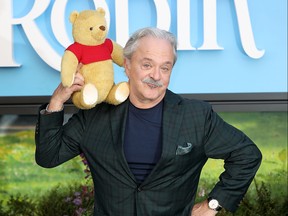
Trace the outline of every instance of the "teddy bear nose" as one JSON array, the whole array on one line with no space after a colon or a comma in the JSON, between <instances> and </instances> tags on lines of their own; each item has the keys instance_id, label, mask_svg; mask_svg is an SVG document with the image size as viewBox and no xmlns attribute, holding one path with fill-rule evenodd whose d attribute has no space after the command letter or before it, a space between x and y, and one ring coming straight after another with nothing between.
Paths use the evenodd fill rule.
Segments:
<instances>
[{"instance_id":1,"label":"teddy bear nose","mask_svg":"<svg viewBox=\"0 0 288 216\"><path fill-rule=\"evenodd\" d=\"M105 29L105 25L104 27L103 25L99 27L100 30L105 31L106 27Z\"/></svg>"}]
</instances>

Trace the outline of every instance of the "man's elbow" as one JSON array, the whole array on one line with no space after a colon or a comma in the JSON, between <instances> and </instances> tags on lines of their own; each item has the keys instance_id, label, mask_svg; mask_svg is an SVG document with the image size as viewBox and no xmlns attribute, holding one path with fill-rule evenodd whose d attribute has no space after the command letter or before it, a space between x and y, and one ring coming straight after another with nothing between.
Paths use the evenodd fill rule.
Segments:
<instances>
[{"instance_id":1,"label":"man's elbow","mask_svg":"<svg viewBox=\"0 0 288 216\"><path fill-rule=\"evenodd\" d=\"M249 159L250 157L250 163L252 167L253 165L256 169L257 170L258 170L261 164L262 160L262 154L259 148L255 145L255 146L252 147L254 148L250 148L250 154Z\"/></svg>"},{"instance_id":2,"label":"man's elbow","mask_svg":"<svg viewBox=\"0 0 288 216\"><path fill-rule=\"evenodd\" d=\"M47 168L53 168L57 166L55 165L54 165L51 163L50 163L42 157L37 155L36 153L35 158L35 160L36 164L40 166L40 167Z\"/></svg>"},{"instance_id":3,"label":"man's elbow","mask_svg":"<svg viewBox=\"0 0 288 216\"><path fill-rule=\"evenodd\" d=\"M255 151L255 155L256 159L258 162L260 164L262 160L262 154L259 148L256 146Z\"/></svg>"}]
</instances>

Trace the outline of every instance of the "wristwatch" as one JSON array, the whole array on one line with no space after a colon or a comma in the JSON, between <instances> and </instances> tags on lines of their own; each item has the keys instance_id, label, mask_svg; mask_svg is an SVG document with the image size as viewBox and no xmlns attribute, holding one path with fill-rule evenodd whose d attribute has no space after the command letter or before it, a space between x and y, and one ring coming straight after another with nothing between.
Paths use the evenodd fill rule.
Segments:
<instances>
[{"instance_id":1,"label":"wristwatch","mask_svg":"<svg viewBox=\"0 0 288 216\"><path fill-rule=\"evenodd\" d=\"M215 199L211 197L209 197L208 200L208 207L213 210L216 211L220 211L222 208L219 203L218 200Z\"/></svg>"}]
</instances>

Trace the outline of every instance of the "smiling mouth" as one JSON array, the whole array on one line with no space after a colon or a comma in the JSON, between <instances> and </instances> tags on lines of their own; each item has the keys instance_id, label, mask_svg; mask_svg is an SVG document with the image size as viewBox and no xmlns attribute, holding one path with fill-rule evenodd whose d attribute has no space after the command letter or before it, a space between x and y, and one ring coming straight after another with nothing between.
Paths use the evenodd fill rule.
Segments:
<instances>
[{"instance_id":1,"label":"smiling mouth","mask_svg":"<svg viewBox=\"0 0 288 216\"><path fill-rule=\"evenodd\" d=\"M160 86L154 84L148 83L146 83L148 86L149 87L152 89L154 89L160 87Z\"/></svg>"},{"instance_id":2,"label":"smiling mouth","mask_svg":"<svg viewBox=\"0 0 288 216\"><path fill-rule=\"evenodd\" d=\"M157 88L159 87L151 84L147 84L151 89Z\"/></svg>"}]
</instances>

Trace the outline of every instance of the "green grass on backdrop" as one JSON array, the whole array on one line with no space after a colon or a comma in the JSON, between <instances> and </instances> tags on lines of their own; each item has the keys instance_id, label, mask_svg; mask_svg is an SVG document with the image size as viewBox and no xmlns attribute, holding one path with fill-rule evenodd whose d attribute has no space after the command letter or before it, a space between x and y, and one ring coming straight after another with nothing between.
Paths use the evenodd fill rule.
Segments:
<instances>
[{"instance_id":1,"label":"green grass on backdrop","mask_svg":"<svg viewBox=\"0 0 288 216\"><path fill-rule=\"evenodd\" d=\"M45 169L40 167L35 163L34 154L35 150L34 137L34 131L23 131L21 132L0 137L0 199L7 200L11 194L17 195L18 193L32 195L41 195L47 190L59 184L67 185L76 180L84 182L85 173L82 171L84 167L79 156L58 167L50 169Z\"/></svg>"},{"instance_id":2,"label":"green grass on backdrop","mask_svg":"<svg viewBox=\"0 0 288 216\"><path fill-rule=\"evenodd\" d=\"M18 133L10 134L0 137L0 200L7 200L10 195L19 193L28 195L31 197L41 195L55 186L60 184L65 185L69 185L76 181L85 183L85 174L83 171L85 168L79 156L58 167L50 169L45 169L40 167L35 163L34 156L35 147L34 140L34 131L23 131ZM263 156L262 164L256 176L257 181L261 181L268 182L271 187L272 196L283 197L287 197L287 113L283 112L265 112L237 113L220 113L221 117L234 126L244 131L258 146L262 152ZM217 180L219 175L223 170L223 162L218 160L209 160L205 166L202 173L198 193L198 200L207 195ZM251 184L249 191L255 191L255 185Z\"/></svg>"}]
</instances>

